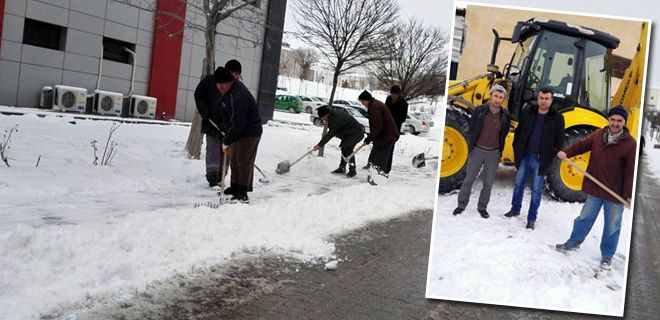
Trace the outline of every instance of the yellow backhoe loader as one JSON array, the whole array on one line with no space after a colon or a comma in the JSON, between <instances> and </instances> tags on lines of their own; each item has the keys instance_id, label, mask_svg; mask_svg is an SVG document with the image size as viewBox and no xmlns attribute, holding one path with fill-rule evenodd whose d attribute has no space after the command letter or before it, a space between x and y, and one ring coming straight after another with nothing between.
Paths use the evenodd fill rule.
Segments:
<instances>
[{"instance_id":1,"label":"yellow backhoe loader","mask_svg":"<svg viewBox=\"0 0 660 320\"><path fill-rule=\"evenodd\" d=\"M468 154L468 120L475 107L488 101L488 92L494 84L503 85L509 93L504 105L511 114L513 121L501 159L502 164L513 165L513 132L522 109L529 105L535 105L539 88L548 87L554 90L553 107L563 114L565 121L565 132L564 147L582 139L595 130L606 126L609 108L621 104L629 111L627 126L633 136L637 139L647 43L648 23L641 23L640 39L636 53L625 73L617 92L612 97L610 89L612 50L618 47L619 39L605 32L554 20L533 19L516 23L511 38L503 38L493 29L495 39L490 62L485 73L463 81L453 81L449 83L442 155L439 193L445 193L459 188L464 178ZM549 195L560 201L583 202L586 196L581 191L583 176L579 171L556 158L545 180L545 188ZM500 40L509 40L517 46L510 62L505 65L501 72L495 62ZM589 154L584 154L570 159L584 169L589 161Z\"/></svg>"}]
</instances>

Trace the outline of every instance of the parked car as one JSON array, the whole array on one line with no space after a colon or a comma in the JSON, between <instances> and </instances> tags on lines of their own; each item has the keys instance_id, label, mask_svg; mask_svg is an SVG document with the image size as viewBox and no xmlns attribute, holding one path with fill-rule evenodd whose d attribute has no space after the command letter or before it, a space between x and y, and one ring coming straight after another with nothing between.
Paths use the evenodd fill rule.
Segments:
<instances>
[{"instance_id":1,"label":"parked car","mask_svg":"<svg viewBox=\"0 0 660 320\"><path fill-rule=\"evenodd\" d=\"M312 113L314 109L315 109L319 107L324 103L315 100L310 97L301 95L297 96L302 100L303 104L304 112L307 113Z\"/></svg>"},{"instance_id":2,"label":"parked car","mask_svg":"<svg viewBox=\"0 0 660 320\"><path fill-rule=\"evenodd\" d=\"M322 103L322 104L326 104L327 106L328 102L328 99L316 96L312 96L311 99Z\"/></svg>"},{"instance_id":3,"label":"parked car","mask_svg":"<svg viewBox=\"0 0 660 320\"><path fill-rule=\"evenodd\" d=\"M274 109L285 110L291 113L299 113L304 111L303 102L299 97L290 95L276 95L274 103Z\"/></svg>"},{"instance_id":4,"label":"parked car","mask_svg":"<svg viewBox=\"0 0 660 320\"><path fill-rule=\"evenodd\" d=\"M342 105L333 105L334 110L340 110L348 113L356 119L364 128L366 133L369 133L369 121L367 116L356 109L351 107L349 107ZM315 108L314 111L310 116L310 120L314 125L321 126L323 125L322 119L318 118L318 114Z\"/></svg>"},{"instance_id":5,"label":"parked car","mask_svg":"<svg viewBox=\"0 0 660 320\"><path fill-rule=\"evenodd\" d=\"M429 127L433 127L434 125L433 115L429 114L430 113L418 112L414 112L415 116L416 116L422 120L426 121Z\"/></svg>"},{"instance_id":6,"label":"parked car","mask_svg":"<svg viewBox=\"0 0 660 320\"><path fill-rule=\"evenodd\" d=\"M425 120L419 119L416 115L412 113L408 113L406 119L401 128L401 132L408 132L414 135L417 135L421 133L427 133L430 129L428 124Z\"/></svg>"}]
</instances>

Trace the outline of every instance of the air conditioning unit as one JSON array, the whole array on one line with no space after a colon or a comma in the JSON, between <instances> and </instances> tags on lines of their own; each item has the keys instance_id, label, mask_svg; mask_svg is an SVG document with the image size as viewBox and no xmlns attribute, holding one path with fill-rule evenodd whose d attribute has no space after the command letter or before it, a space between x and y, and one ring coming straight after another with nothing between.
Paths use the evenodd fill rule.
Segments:
<instances>
[{"instance_id":1,"label":"air conditioning unit","mask_svg":"<svg viewBox=\"0 0 660 320\"><path fill-rule=\"evenodd\" d=\"M153 97L144 96L138 95L132 95L130 99L130 115L135 117L144 118L149 118L154 119L156 111L157 99Z\"/></svg>"},{"instance_id":2,"label":"air conditioning unit","mask_svg":"<svg viewBox=\"0 0 660 320\"><path fill-rule=\"evenodd\" d=\"M95 90L94 95L93 107L94 111L100 114L109 115L115 115L119 116L122 114L123 98L123 94L119 93L99 90Z\"/></svg>"},{"instance_id":3,"label":"air conditioning unit","mask_svg":"<svg viewBox=\"0 0 660 320\"><path fill-rule=\"evenodd\" d=\"M85 110L87 91L85 88L73 87L61 85L55 85L53 95L53 110L58 111L71 111L75 112L84 113Z\"/></svg>"}]
</instances>

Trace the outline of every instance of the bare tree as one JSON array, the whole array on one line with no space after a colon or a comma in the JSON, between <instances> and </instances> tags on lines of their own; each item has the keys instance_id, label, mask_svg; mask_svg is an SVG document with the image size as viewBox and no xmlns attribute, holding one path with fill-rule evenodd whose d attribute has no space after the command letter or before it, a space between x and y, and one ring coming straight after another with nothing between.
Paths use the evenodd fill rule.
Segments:
<instances>
[{"instance_id":1,"label":"bare tree","mask_svg":"<svg viewBox=\"0 0 660 320\"><path fill-rule=\"evenodd\" d=\"M299 79L311 80L311 76L310 74L312 65L318 62L319 58L318 53L313 49L309 48L300 49L296 50L298 58L298 62L300 66Z\"/></svg>"},{"instance_id":2,"label":"bare tree","mask_svg":"<svg viewBox=\"0 0 660 320\"><path fill-rule=\"evenodd\" d=\"M215 54L217 35L229 37L238 41L245 41L255 46L261 42L265 22L260 8L261 0L170 0L189 8L191 13L187 15L183 12L176 14L166 11L157 11L156 0L114 0L117 2L144 10L153 11L165 17L158 20L158 27L168 31L171 36L182 33L184 29L174 27L175 22L183 22L184 27L205 33L205 58L203 62L202 77L213 73L215 69ZM200 159L202 142L201 123L201 117L197 111L195 113L185 148L190 158ZM233 27L239 32L229 33L223 31L218 28L219 23L231 17L237 24Z\"/></svg>"},{"instance_id":3,"label":"bare tree","mask_svg":"<svg viewBox=\"0 0 660 320\"><path fill-rule=\"evenodd\" d=\"M382 56L382 49L386 42L386 38L393 23L397 19L399 8L394 0L298 0L293 13L298 24L299 38L311 46L319 49L323 63L333 71L333 85L329 99L331 105L338 83L338 77L345 72L378 59Z\"/></svg>"},{"instance_id":4,"label":"bare tree","mask_svg":"<svg viewBox=\"0 0 660 320\"><path fill-rule=\"evenodd\" d=\"M370 73L380 81L384 86L389 87L396 84L401 86L402 95L410 100L423 96L434 96L443 94L445 85L447 60L447 45L449 40L448 33L438 28L424 26L420 20L412 19L406 22L399 22L394 29L383 53L383 59L375 60L370 66Z\"/></svg>"},{"instance_id":5,"label":"bare tree","mask_svg":"<svg viewBox=\"0 0 660 320\"><path fill-rule=\"evenodd\" d=\"M312 47L318 48L323 62L333 73L332 87L329 99L329 105L332 106L340 75L350 70L367 64L378 59L382 56L381 50L385 44L390 29L398 16L399 7L394 0L298 0L294 9L294 16L298 24L298 37ZM319 156L323 156L323 149L320 149ZM323 135L328 130L324 125Z\"/></svg>"}]
</instances>

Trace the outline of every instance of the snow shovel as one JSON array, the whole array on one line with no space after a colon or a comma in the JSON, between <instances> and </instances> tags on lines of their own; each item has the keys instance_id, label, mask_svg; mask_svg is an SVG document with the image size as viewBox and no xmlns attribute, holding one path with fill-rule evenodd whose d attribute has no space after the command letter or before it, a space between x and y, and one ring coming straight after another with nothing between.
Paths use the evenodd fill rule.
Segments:
<instances>
[{"instance_id":1,"label":"snow shovel","mask_svg":"<svg viewBox=\"0 0 660 320\"><path fill-rule=\"evenodd\" d=\"M254 167L258 172L262 175L263 179L259 179L259 181L265 184L271 183L267 177L259 167L255 164Z\"/></svg>"},{"instance_id":2,"label":"snow shovel","mask_svg":"<svg viewBox=\"0 0 660 320\"><path fill-rule=\"evenodd\" d=\"M276 171L277 174L283 174L289 172L291 167L300 161L308 155L315 151L314 149L311 149L308 151L299 158L292 163L288 160L283 161L279 163L278 163Z\"/></svg>"},{"instance_id":3,"label":"snow shovel","mask_svg":"<svg viewBox=\"0 0 660 320\"><path fill-rule=\"evenodd\" d=\"M426 164L426 160L430 160L439 159L439 157L438 156L430 157L425 157L425 155L424 153L420 153L412 158L412 163L413 167L418 168L424 167Z\"/></svg>"},{"instance_id":4,"label":"snow shovel","mask_svg":"<svg viewBox=\"0 0 660 320\"><path fill-rule=\"evenodd\" d=\"M350 159L354 157L361 149L367 145L368 144L362 143L358 148L354 150L354 152L347 157L344 157L342 154L342 158L344 159L344 161L348 163Z\"/></svg>"},{"instance_id":5,"label":"snow shovel","mask_svg":"<svg viewBox=\"0 0 660 320\"><path fill-rule=\"evenodd\" d=\"M630 208L631 204L616 193L607 187L594 177L577 165L567 157L564 160L569 164L575 168L604 190L606 191L618 200L623 203L626 208Z\"/></svg>"}]
</instances>

